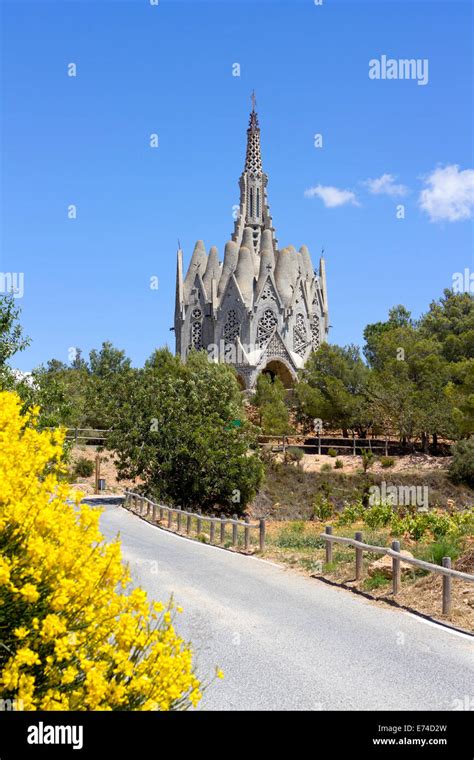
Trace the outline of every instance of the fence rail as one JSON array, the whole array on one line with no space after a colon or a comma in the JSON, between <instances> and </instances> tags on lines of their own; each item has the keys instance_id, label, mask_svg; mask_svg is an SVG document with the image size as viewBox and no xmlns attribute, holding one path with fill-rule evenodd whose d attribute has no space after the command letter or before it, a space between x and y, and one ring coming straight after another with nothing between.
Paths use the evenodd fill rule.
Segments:
<instances>
[{"instance_id":1,"label":"fence rail","mask_svg":"<svg viewBox=\"0 0 474 760\"><path fill-rule=\"evenodd\" d=\"M382 436L368 436L364 438L359 438L355 434L350 438L333 435L323 435L317 434L304 436L304 441L300 440L294 443L289 443L288 440L296 436L286 436L286 447L291 446L312 453L313 449L319 456L331 449L344 450L353 455L361 455L363 451L381 452L387 457L391 452L401 455L407 455L415 450L420 450L420 444L417 438L405 444L397 438L392 437L393 434ZM279 443L284 436L262 435L257 438L260 448L270 447L275 451L283 450L283 445ZM441 438L438 442L438 448L444 447L449 449L453 442Z\"/></svg>"},{"instance_id":2,"label":"fence rail","mask_svg":"<svg viewBox=\"0 0 474 760\"><path fill-rule=\"evenodd\" d=\"M250 530L258 530L259 551L263 552L265 548L265 519L260 519L258 523L250 523L249 517L241 521L235 516L222 518L197 512L183 510L179 507L172 507L156 503L144 496L126 490L124 506L134 512L156 524L165 523L165 512L166 514L166 529L180 533L184 532L188 536L193 532L193 520L195 525L195 534L200 535L203 531L203 526L208 522L209 538L209 543L213 545L226 545L226 526L232 526L231 537L231 543L234 547L239 545L239 527L243 532L243 544L246 552L250 550ZM216 538L216 526L220 527Z\"/></svg>"},{"instance_id":3,"label":"fence rail","mask_svg":"<svg viewBox=\"0 0 474 760\"><path fill-rule=\"evenodd\" d=\"M363 568L363 551L390 556L392 559L392 590L395 597L401 588L401 562L415 566L443 576L442 603L442 611L444 615L449 615L451 610L451 584L452 578L459 579L470 582L474 582L474 575L451 569L451 557L443 557L443 564L439 565L414 558L406 556L400 552L400 542L395 540L392 543L391 549L375 545L367 544L362 541L362 532L357 532L354 539L347 537L336 536L332 534L332 526L326 526L324 533L320 534L326 543L326 564L333 563L333 556L332 552L333 542L354 547L356 551L355 558L355 568L356 580L361 580Z\"/></svg>"},{"instance_id":4,"label":"fence rail","mask_svg":"<svg viewBox=\"0 0 474 760\"><path fill-rule=\"evenodd\" d=\"M107 433L111 433L111 429L83 428L66 428L66 440L73 440L77 443L79 441L87 441L91 440L96 441L103 441L107 440ZM55 430L55 427L45 427L44 430Z\"/></svg>"}]
</instances>

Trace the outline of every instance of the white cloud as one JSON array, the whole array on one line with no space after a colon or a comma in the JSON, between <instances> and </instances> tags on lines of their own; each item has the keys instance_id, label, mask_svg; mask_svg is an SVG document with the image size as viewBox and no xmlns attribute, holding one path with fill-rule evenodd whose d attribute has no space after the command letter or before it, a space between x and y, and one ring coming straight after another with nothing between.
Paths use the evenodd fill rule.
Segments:
<instances>
[{"instance_id":1,"label":"white cloud","mask_svg":"<svg viewBox=\"0 0 474 760\"><path fill-rule=\"evenodd\" d=\"M447 220L451 222L469 219L473 216L474 200L474 170L466 170L460 171L458 165L449 165L443 168L439 167L423 178L425 188L420 192L419 205L429 216L431 222L443 221Z\"/></svg>"},{"instance_id":2,"label":"white cloud","mask_svg":"<svg viewBox=\"0 0 474 760\"><path fill-rule=\"evenodd\" d=\"M342 190L332 186L322 186L320 184L305 190L304 194L306 198L320 197L326 207L331 208L341 206L349 203L356 206L360 205L354 192L347 190Z\"/></svg>"},{"instance_id":3,"label":"white cloud","mask_svg":"<svg viewBox=\"0 0 474 760\"><path fill-rule=\"evenodd\" d=\"M374 179L367 179L363 184L368 187L370 193L375 194L386 194L392 196L400 196L404 195L408 192L408 188L404 185L395 183L395 178L392 174L384 173L381 177Z\"/></svg>"}]
</instances>

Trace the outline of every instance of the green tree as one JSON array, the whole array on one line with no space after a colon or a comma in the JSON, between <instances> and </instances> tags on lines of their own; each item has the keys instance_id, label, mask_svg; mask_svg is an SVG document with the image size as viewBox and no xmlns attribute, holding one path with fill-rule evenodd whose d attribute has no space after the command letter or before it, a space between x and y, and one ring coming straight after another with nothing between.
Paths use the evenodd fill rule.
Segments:
<instances>
[{"instance_id":1,"label":"green tree","mask_svg":"<svg viewBox=\"0 0 474 760\"><path fill-rule=\"evenodd\" d=\"M345 347L325 343L316 351L311 354L305 368L300 374L300 382L296 387L300 415L307 419L319 418L336 427L340 427L346 437L349 429L353 429L364 435L367 427L371 422L366 396L369 373L368 368L361 359L358 347L352 345Z\"/></svg>"},{"instance_id":2,"label":"green tree","mask_svg":"<svg viewBox=\"0 0 474 760\"><path fill-rule=\"evenodd\" d=\"M441 353L448 362L455 363L468 359L474 359L474 297L468 293L455 293L451 290L446 289L440 299L431 303L428 312L421 317L419 325L421 334L429 338L433 338L441 345Z\"/></svg>"},{"instance_id":3,"label":"green tree","mask_svg":"<svg viewBox=\"0 0 474 760\"><path fill-rule=\"evenodd\" d=\"M186 365L174 362L163 351L143 368L128 375L126 384L119 384L115 416L112 421L112 432L107 445L117 453L119 475L129 478L142 478L146 492L157 498L187 508L208 511L219 509L228 512L241 512L256 492L263 475L262 463L253 449L256 445L254 430L244 417L240 391L233 368L228 365L210 363L204 353L191 353ZM240 427L231 423L238 419Z\"/></svg>"},{"instance_id":4,"label":"green tree","mask_svg":"<svg viewBox=\"0 0 474 760\"><path fill-rule=\"evenodd\" d=\"M126 379L131 371L131 363L124 351L114 347L110 341L104 341L100 350L93 349L89 353L89 374L84 387L85 397L86 422L88 426L98 429L106 430L110 427L115 410L117 387L120 382L126 383Z\"/></svg>"},{"instance_id":5,"label":"green tree","mask_svg":"<svg viewBox=\"0 0 474 760\"><path fill-rule=\"evenodd\" d=\"M260 423L265 434L270 435L281 436L283 443L283 452L285 458L286 456L286 436L291 430L289 419L289 409L285 402L286 395L286 391L282 382L277 376L273 378L267 373L261 373L257 379L256 390L253 401L260 411Z\"/></svg>"},{"instance_id":6,"label":"green tree","mask_svg":"<svg viewBox=\"0 0 474 760\"><path fill-rule=\"evenodd\" d=\"M17 353L26 349L30 343L30 338L24 336L22 328L19 322L20 310L16 305L13 293L6 295L0 295L0 389L12 389L16 381L15 376L8 364L9 360Z\"/></svg>"},{"instance_id":7,"label":"green tree","mask_svg":"<svg viewBox=\"0 0 474 760\"><path fill-rule=\"evenodd\" d=\"M398 328L409 328L413 326L413 321L410 313L403 305L399 305L390 309L387 322L379 322L367 325L363 334L365 342L363 353L370 367L381 368L381 359L378 348L380 339L385 333Z\"/></svg>"}]
</instances>

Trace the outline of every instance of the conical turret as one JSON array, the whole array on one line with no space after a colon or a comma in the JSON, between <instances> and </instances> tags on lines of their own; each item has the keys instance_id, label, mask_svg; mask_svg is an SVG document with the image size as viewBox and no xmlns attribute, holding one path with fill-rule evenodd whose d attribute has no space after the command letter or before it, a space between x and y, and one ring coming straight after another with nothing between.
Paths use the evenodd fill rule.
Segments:
<instances>
[{"instance_id":1,"label":"conical turret","mask_svg":"<svg viewBox=\"0 0 474 760\"><path fill-rule=\"evenodd\" d=\"M236 243L232 241L228 241L225 246L224 259L221 276L219 281L218 292L219 299L223 294L230 276L235 270L237 265L239 249Z\"/></svg>"},{"instance_id":2,"label":"conical turret","mask_svg":"<svg viewBox=\"0 0 474 760\"><path fill-rule=\"evenodd\" d=\"M304 271L308 279L312 279L314 275L313 267L309 251L306 245L302 245L299 249L304 268Z\"/></svg>"},{"instance_id":3,"label":"conical turret","mask_svg":"<svg viewBox=\"0 0 474 760\"><path fill-rule=\"evenodd\" d=\"M194 283L197 272L203 277L207 266L207 255L203 240L197 240L191 259L184 283L184 292L185 298L187 301L191 289Z\"/></svg>"},{"instance_id":4,"label":"conical turret","mask_svg":"<svg viewBox=\"0 0 474 760\"><path fill-rule=\"evenodd\" d=\"M252 254L248 248L244 246L242 246L239 251L239 255L235 276L243 298L247 306L251 305L253 298L253 292L254 274Z\"/></svg>"},{"instance_id":5,"label":"conical turret","mask_svg":"<svg viewBox=\"0 0 474 760\"><path fill-rule=\"evenodd\" d=\"M211 294L211 283L213 278L218 285L221 272L218 257L218 250L216 246L212 246L209 252L206 269L204 274L203 281L207 296L209 299Z\"/></svg>"},{"instance_id":6,"label":"conical turret","mask_svg":"<svg viewBox=\"0 0 474 760\"><path fill-rule=\"evenodd\" d=\"M279 251L275 272L275 278L277 287L281 298L285 306L289 306L292 298L295 282L295 266L294 255L291 249L287 247Z\"/></svg>"}]
</instances>

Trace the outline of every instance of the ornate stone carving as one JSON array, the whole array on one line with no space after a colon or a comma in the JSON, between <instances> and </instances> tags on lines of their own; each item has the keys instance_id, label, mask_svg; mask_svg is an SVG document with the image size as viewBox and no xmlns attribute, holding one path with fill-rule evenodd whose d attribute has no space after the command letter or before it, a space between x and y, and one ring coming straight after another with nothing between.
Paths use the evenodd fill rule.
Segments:
<instances>
[{"instance_id":1,"label":"ornate stone carving","mask_svg":"<svg viewBox=\"0 0 474 760\"><path fill-rule=\"evenodd\" d=\"M278 322L277 317L272 309L266 309L259 320L257 330L257 345L261 348L265 343L267 341Z\"/></svg>"},{"instance_id":2,"label":"ornate stone carving","mask_svg":"<svg viewBox=\"0 0 474 760\"><path fill-rule=\"evenodd\" d=\"M226 343L233 343L237 337L240 333L240 324L235 310L233 308L227 312L226 319L223 330L223 338Z\"/></svg>"},{"instance_id":3,"label":"ornate stone carving","mask_svg":"<svg viewBox=\"0 0 474 760\"><path fill-rule=\"evenodd\" d=\"M308 341L306 328L304 316L300 313L296 317L296 325L293 329L293 343L294 351L303 357L306 351Z\"/></svg>"},{"instance_id":4,"label":"ornate stone carving","mask_svg":"<svg viewBox=\"0 0 474 760\"><path fill-rule=\"evenodd\" d=\"M312 349L317 350L320 346L320 324L319 317L315 315L313 319L311 327L312 339Z\"/></svg>"},{"instance_id":5,"label":"ornate stone carving","mask_svg":"<svg viewBox=\"0 0 474 760\"><path fill-rule=\"evenodd\" d=\"M273 356L283 358L287 358L287 353L284 346L282 342L279 338L276 332L273 335L266 348L266 353L268 357Z\"/></svg>"}]
</instances>

